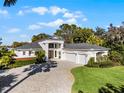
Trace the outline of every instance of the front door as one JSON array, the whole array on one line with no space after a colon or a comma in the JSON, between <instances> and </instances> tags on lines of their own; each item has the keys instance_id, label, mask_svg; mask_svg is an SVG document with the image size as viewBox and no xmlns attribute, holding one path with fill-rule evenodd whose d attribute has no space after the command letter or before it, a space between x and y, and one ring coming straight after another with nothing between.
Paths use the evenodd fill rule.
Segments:
<instances>
[{"instance_id":1,"label":"front door","mask_svg":"<svg viewBox=\"0 0 124 93\"><path fill-rule=\"evenodd\" d=\"M54 58L54 51L53 50L49 50L48 55L49 59Z\"/></svg>"}]
</instances>

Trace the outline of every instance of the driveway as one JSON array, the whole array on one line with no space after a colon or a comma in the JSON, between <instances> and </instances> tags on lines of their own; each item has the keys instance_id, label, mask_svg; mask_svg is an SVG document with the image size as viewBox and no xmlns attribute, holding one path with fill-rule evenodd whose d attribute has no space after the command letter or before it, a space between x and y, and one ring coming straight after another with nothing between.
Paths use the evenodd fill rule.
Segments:
<instances>
[{"instance_id":1,"label":"driveway","mask_svg":"<svg viewBox=\"0 0 124 93\"><path fill-rule=\"evenodd\" d=\"M71 88L74 81L74 79L70 71L73 68L78 66L80 66L73 63L64 61L60 61L58 62L57 63L57 67L53 68L51 68L49 72L43 72L39 71L39 73L31 74L31 75L27 77L25 75L21 76L23 77L21 81L22 82L20 82L10 90L9 89L8 93L71 93ZM30 72L28 71L27 72L23 72L27 74ZM24 68L20 68L21 70ZM27 68L29 68L28 66Z\"/></svg>"}]
</instances>

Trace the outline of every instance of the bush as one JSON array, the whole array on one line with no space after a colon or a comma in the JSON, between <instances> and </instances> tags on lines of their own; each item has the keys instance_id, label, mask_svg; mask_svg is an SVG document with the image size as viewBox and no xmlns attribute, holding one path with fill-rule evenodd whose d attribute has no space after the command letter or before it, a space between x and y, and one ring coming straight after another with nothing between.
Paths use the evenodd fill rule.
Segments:
<instances>
[{"instance_id":1,"label":"bush","mask_svg":"<svg viewBox=\"0 0 124 93\"><path fill-rule=\"evenodd\" d=\"M79 90L78 93L85 93L81 90Z\"/></svg>"},{"instance_id":2,"label":"bush","mask_svg":"<svg viewBox=\"0 0 124 93\"><path fill-rule=\"evenodd\" d=\"M111 67L121 65L117 62L112 62L109 58L108 56L101 56L97 57L97 62L94 61L94 58L90 58L90 59L87 65L85 66L90 67L95 67L100 68Z\"/></svg>"},{"instance_id":3,"label":"bush","mask_svg":"<svg viewBox=\"0 0 124 93\"><path fill-rule=\"evenodd\" d=\"M45 51L41 50L41 51L36 52L36 64L45 62Z\"/></svg>"},{"instance_id":4,"label":"bush","mask_svg":"<svg viewBox=\"0 0 124 93\"><path fill-rule=\"evenodd\" d=\"M115 86L109 83L108 82L105 86L101 87L98 91L100 93L124 93L124 85L122 85L118 87Z\"/></svg>"},{"instance_id":5,"label":"bush","mask_svg":"<svg viewBox=\"0 0 124 93\"><path fill-rule=\"evenodd\" d=\"M7 68L10 63L12 62L12 58L8 56L2 56L0 60L0 64L1 68L0 66L1 69L6 68Z\"/></svg>"},{"instance_id":6,"label":"bush","mask_svg":"<svg viewBox=\"0 0 124 93\"><path fill-rule=\"evenodd\" d=\"M119 52L115 51L111 51L109 54L109 59L113 61L111 62L117 62L121 64L123 61L123 57Z\"/></svg>"},{"instance_id":7,"label":"bush","mask_svg":"<svg viewBox=\"0 0 124 93\"><path fill-rule=\"evenodd\" d=\"M99 63L99 66L100 68L111 67L119 65L114 63L114 62L109 61L107 62L103 62Z\"/></svg>"},{"instance_id":8,"label":"bush","mask_svg":"<svg viewBox=\"0 0 124 93\"><path fill-rule=\"evenodd\" d=\"M0 51L0 69L4 69L9 67L8 66L14 63L14 61L13 57L15 54L13 50L9 51L6 47L3 47Z\"/></svg>"},{"instance_id":9,"label":"bush","mask_svg":"<svg viewBox=\"0 0 124 93\"><path fill-rule=\"evenodd\" d=\"M95 62L95 60L93 56L92 58L89 59L91 60L89 60L87 65L85 66L90 67L99 67L99 64Z\"/></svg>"},{"instance_id":10,"label":"bush","mask_svg":"<svg viewBox=\"0 0 124 93\"><path fill-rule=\"evenodd\" d=\"M108 56L101 56L97 57L97 62L99 63L99 67L104 68L104 67L108 67L117 66L121 64L117 62L112 62L114 61L110 60Z\"/></svg>"}]
</instances>

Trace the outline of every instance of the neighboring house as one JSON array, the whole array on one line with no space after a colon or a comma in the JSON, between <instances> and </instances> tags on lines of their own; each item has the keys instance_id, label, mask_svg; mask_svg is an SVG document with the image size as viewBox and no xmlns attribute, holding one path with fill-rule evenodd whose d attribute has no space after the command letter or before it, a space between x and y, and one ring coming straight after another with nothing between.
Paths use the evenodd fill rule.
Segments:
<instances>
[{"instance_id":1,"label":"neighboring house","mask_svg":"<svg viewBox=\"0 0 124 93\"><path fill-rule=\"evenodd\" d=\"M64 41L56 38L51 38L53 39L48 39L35 42L28 44L15 48L15 52L17 56L15 57L16 59L31 58L36 57L35 55L36 51L43 50L45 51L46 59L47 60L51 59L66 60L72 62L74 62L78 64L83 64L83 65L87 64L89 59L92 57L94 57L96 62L96 59L97 55L102 55L100 56L107 55L108 53L108 49L106 48L95 45L87 44L87 43L71 44L65 44Z\"/></svg>"}]
</instances>

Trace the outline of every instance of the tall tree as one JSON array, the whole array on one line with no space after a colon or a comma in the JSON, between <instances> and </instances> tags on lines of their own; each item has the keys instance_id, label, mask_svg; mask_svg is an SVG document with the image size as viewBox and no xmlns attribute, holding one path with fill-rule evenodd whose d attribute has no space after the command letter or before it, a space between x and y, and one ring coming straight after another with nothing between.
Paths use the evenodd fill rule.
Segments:
<instances>
[{"instance_id":1,"label":"tall tree","mask_svg":"<svg viewBox=\"0 0 124 93\"><path fill-rule=\"evenodd\" d=\"M87 40L86 42L92 44L94 44L102 46L104 42L104 40L99 37L95 36L96 35L91 35Z\"/></svg>"},{"instance_id":2,"label":"tall tree","mask_svg":"<svg viewBox=\"0 0 124 93\"><path fill-rule=\"evenodd\" d=\"M99 37L103 38L104 37L106 33L105 29L100 27L96 27L95 35L97 35Z\"/></svg>"},{"instance_id":3,"label":"tall tree","mask_svg":"<svg viewBox=\"0 0 124 93\"><path fill-rule=\"evenodd\" d=\"M73 42L76 43L86 43L87 39L94 34L93 30L89 28L81 28L77 29L74 33L72 39L73 37Z\"/></svg>"},{"instance_id":4,"label":"tall tree","mask_svg":"<svg viewBox=\"0 0 124 93\"><path fill-rule=\"evenodd\" d=\"M52 36L49 35L44 33L41 33L37 35L33 35L32 39L32 43L33 42L44 39L47 39Z\"/></svg>"},{"instance_id":5,"label":"tall tree","mask_svg":"<svg viewBox=\"0 0 124 93\"><path fill-rule=\"evenodd\" d=\"M117 27L112 25L111 23L110 26L108 29L107 38L106 38L108 42L108 43L113 44L124 44L124 37L123 39L124 35L124 27L122 23L122 26Z\"/></svg>"},{"instance_id":6,"label":"tall tree","mask_svg":"<svg viewBox=\"0 0 124 93\"><path fill-rule=\"evenodd\" d=\"M0 38L0 46L2 43L2 38Z\"/></svg>"},{"instance_id":7,"label":"tall tree","mask_svg":"<svg viewBox=\"0 0 124 93\"><path fill-rule=\"evenodd\" d=\"M61 25L59 29L54 33L54 35L62 37L65 41L67 43L81 43L86 42L89 37L93 34L93 30L88 28L82 28L77 26L73 24L72 25L66 24L62 24L64 25Z\"/></svg>"},{"instance_id":8,"label":"tall tree","mask_svg":"<svg viewBox=\"0 0 124 93\"><path fill-rule=\"evenodd\" d=\"M67 43L71 43L72 41L72 37L74 33L79 27L75 26L77 25L72 24L72 25L66 24L64 24L60 25L59 29L53 34L59 37L62 37L65 41Z\"/></svg>"},{"instance_id":9,"label":"tall tree","mask_svg":"<svg viewBox=\"0 0 124 93\"><path fill-rule=\"evenodd\" d=\"M13 42L12 47L15 48L23 45L29 43L27 42Z\"/></svg>"},{"instance_id":10,"label":"tall tree","mask_svg":"<svg viewBox=\"0 0 124 93\"><path fill-rule=\"evenodd\" d=\"M10 8L11 5L15 5L17 1L18 0L4 0L4 6L9 6Z\"/></svg>"}]
</instances>

